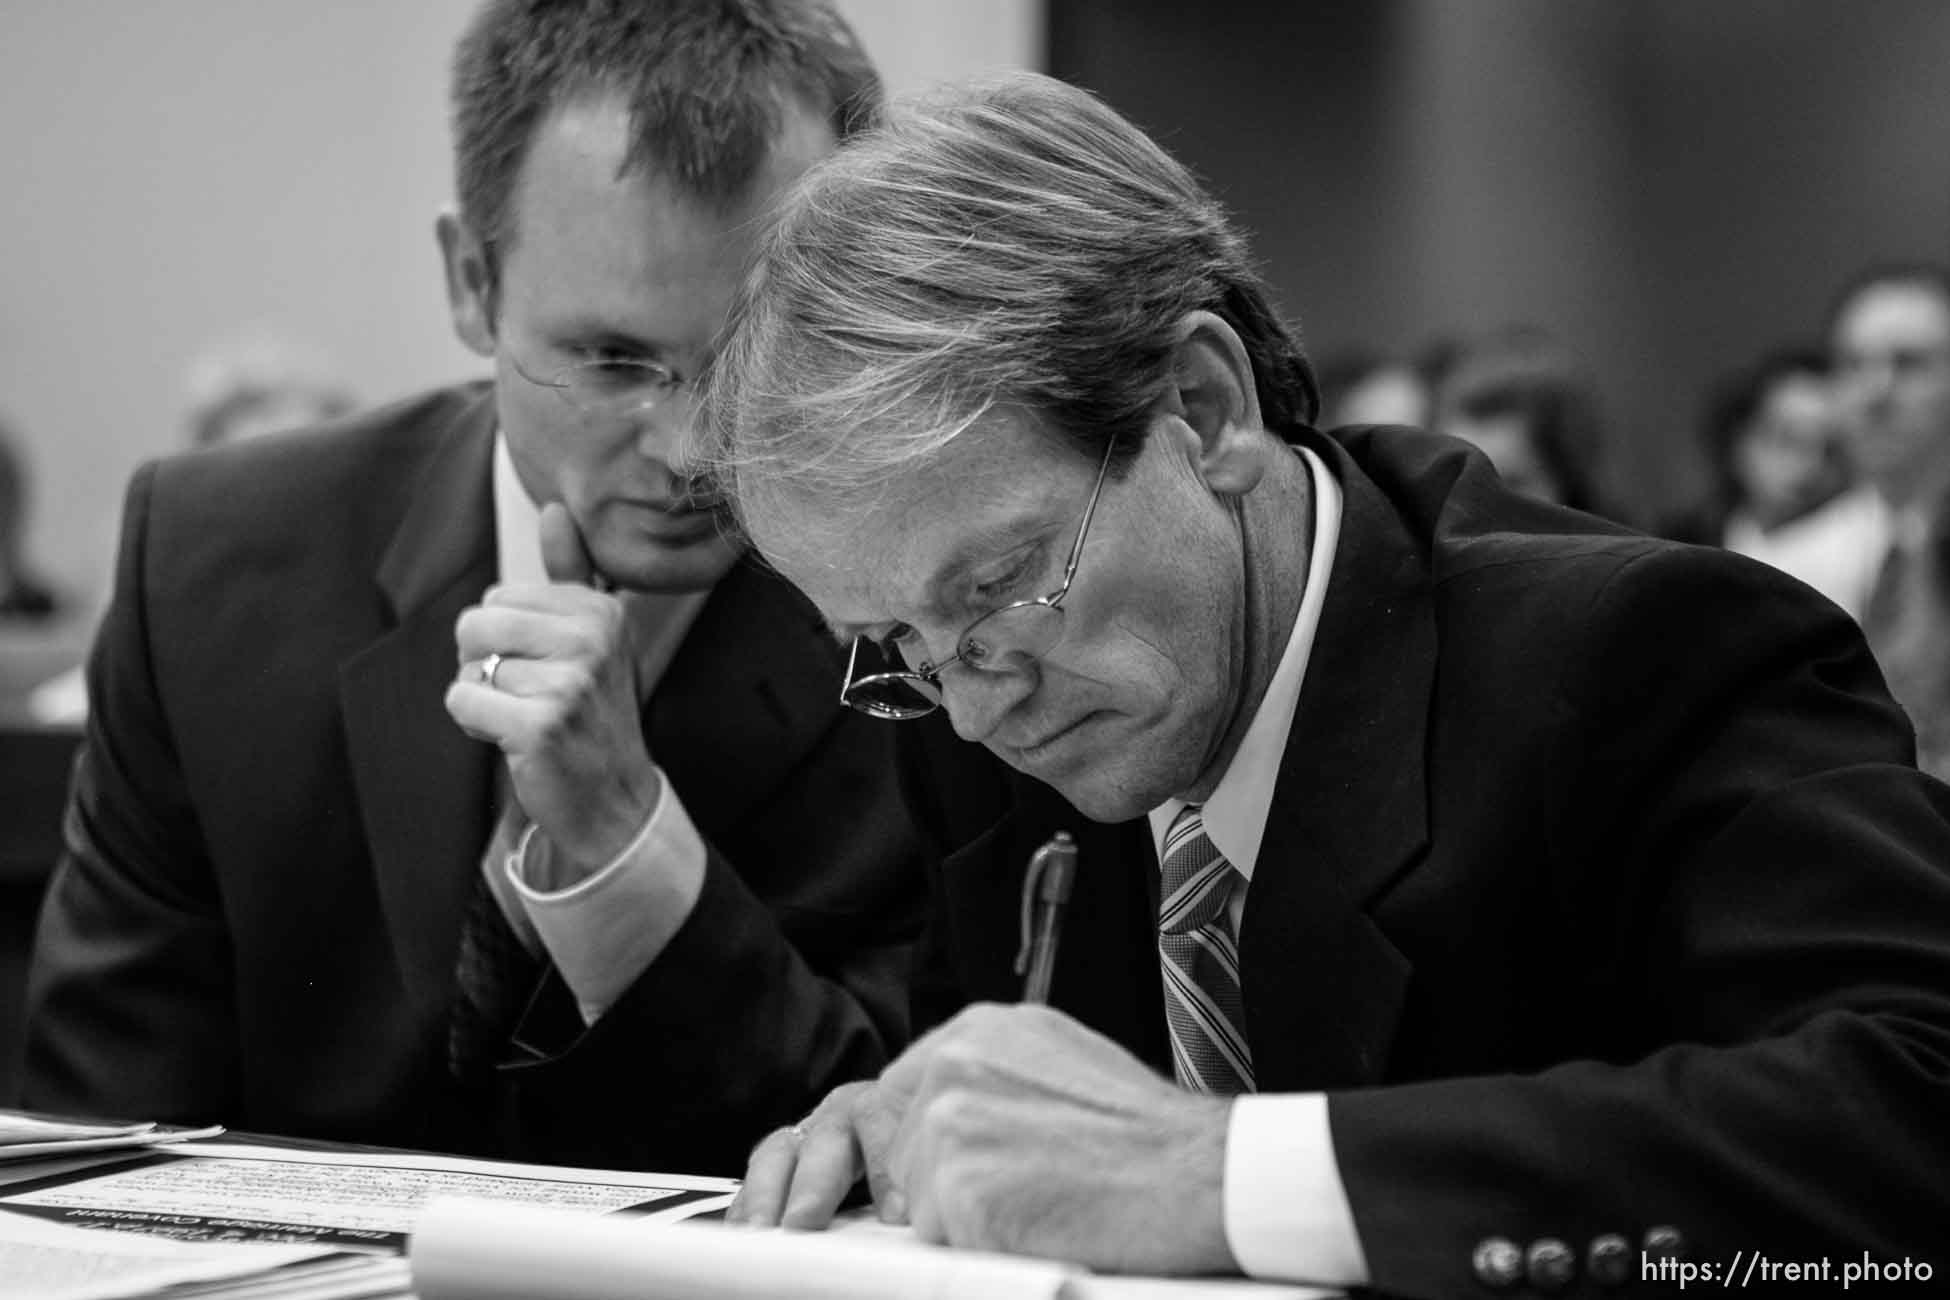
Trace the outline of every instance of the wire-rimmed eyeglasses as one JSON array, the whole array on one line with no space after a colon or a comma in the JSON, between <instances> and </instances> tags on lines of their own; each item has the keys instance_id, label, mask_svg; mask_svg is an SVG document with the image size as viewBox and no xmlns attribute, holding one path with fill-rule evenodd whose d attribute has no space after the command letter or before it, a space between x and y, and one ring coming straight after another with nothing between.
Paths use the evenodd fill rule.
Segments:
<instances>
[{"instance_id":1,"label":"wire-rimmed eyeglasses","mask_svg":"<svg viewBox=\"0 0 1950 1300\"><path fill-rule=\"evenodd\" d=\"M596 358L567 364L545 378L534 376L510 351L505 354L516 373L533 385L551 389L577 410L592 416L616 418L646 413L686 386L688 381L667 365L645 358Z\"/></svg>"},{"instance_id":2,"label":"wire-rimmed eyeglasses","mask_svg":"<svg viewBox=\"0 0 1950 1300\"><path fill-rule=\"evenodd\" d=\"M984 614L969 624L957 640L954 654L937 666L922 659L915 670L890 670L857 676L862 637L854 638L840 700L852 708L884 720L909 720L925 716L940 706L942 695L940 672L956 662L980 671L1000 671L999 665L1012 653L1036 657L1048 652L1062 638L1064 600L1071 588L1111 458L1114 442L1107 447L1057 589L1042 597L1014 602Z\"/></svg>"}]
</instances>

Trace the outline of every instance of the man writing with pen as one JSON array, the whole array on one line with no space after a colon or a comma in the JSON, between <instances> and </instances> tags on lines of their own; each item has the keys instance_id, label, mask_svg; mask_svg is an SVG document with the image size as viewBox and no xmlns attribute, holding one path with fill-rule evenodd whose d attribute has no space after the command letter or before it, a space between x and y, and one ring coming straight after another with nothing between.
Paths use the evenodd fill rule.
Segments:
<instances>
[{"instance_id":1,"label":"man writing with pen","mask_svg":"<svg viewBox=\"0 0 1950 1300\"><path fill-rule=\"evenodd\" d=\"M1941 1249L1950 1087L1950 791L1914 770L1910 735L1851 622L1794 582L1731 556L1663 543L1509 492L1465 444L1399 428L1315 432L1312 373L1222 210L1172 158L1088 94L1026 75L921 102L807 174L769 237L708 381L703 450L756 546L853 645L844 698L902 728L911 804L944 854L914 1004L927 1035L873 1082L849 1085L756 1147L734 1219L818 1227L862 1177L882 1213L931 1239L1145 1272L1244 1272L1424 1296L1624 1283L1647 1255L1767 1249L1923 1256ZM1074 836L1077 865L1047 1007L984 1005L1016 999L1024 864L1059 830Z\"/></svg>"}]
</instances>

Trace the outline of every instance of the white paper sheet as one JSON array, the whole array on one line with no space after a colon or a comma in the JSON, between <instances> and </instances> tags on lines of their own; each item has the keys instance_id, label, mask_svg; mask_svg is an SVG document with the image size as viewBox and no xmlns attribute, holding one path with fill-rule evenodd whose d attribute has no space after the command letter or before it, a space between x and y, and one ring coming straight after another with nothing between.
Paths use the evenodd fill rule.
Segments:
<instances>
[{"instance_id":1,"label":"white paper sheet","mask_svg":"<svg viewBox=\"0 0 1950 1300\"><path fill-rule=\"evenodd\" d=\"M316 1241L354 1248L401 1250L423 1206L435 1196L458 1196L599 1214L626 1208L652 1217L685 1218L728 1206L737 1184L725 1179L510 1164L450 1157L313 1151L234 1143L200 1143L171 1152L187 1157L21 1191L0 1186L0 1206L67 1221L204 1240Z\"/></svg>"},{"instance_id":2,"label":"white paper sheet","mask_svg":"<svg viewBox=\"0 0 1950 1300\"><path fill-rule=\"evenodd\" d=\"M0 1212L0 1274L8 1300L99 1300L141 1294L174 1284L216 1278L236 1278L331 1253L316 1247L249 1245L194 1245L153 1237L65 1226L15 1214Z\"/></svg>"},{"instance_id":3,"label":"white paper sheet","mask_svg":"<svg viewBox=\"0 0 1950 1300\"><path fill-rule=\"evenodd\" d=\"M0 1146L89 1138L126 1137L153 1131L158 1126L153 1122L118 1124L99 1124L60 1120L15 1112L0 1112Z\"/></svg>"},{"instance_id":4,"label":"white paper sheet","mask_svg":"<svg viewBox=\"0 0 1950 1300\"><path fill-rule=\"evenodd\" d=\"M715 1225L583 1218L501 1204L440 1200L427 1207L408 1251L418 1300L643 1300L764 1300L789 1295L798 1300L1318 1300L1336 1293L1315 1288L1220 1280L1175 1280L1095 1276L1059 1262L930 1246L903 1229L861 1222L824 1233L761 1231Z\"/></svg>"},{"instance_id":5,"label":"white paper sheet","mask_svg":"<svg viewBox=\"0 0 1950 1300\"><path fill-rule=\"evenodd\" d=\"M0 1163L44 1158L64 1154L149 1146L210 1137L224 1132L220 1125L196 1129L164 1128L152 1122L124 1124L95 1124L51 1119L10 1111L0 1111Z\"/></svg>"}]
</instances>

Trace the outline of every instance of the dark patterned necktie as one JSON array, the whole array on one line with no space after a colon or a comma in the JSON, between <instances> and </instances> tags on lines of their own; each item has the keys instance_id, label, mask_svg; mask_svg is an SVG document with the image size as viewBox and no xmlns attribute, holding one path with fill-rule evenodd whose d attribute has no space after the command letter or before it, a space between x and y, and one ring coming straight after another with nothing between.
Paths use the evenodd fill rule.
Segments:
<instances>
[{"instance_id":1,"label":"dark patterned necktie","mask_svg":"<svg viewBox=\"0 0 1950 1300\"><path fill-rule=\"evenodd\" d=\"M1238 947L1226 904L1240 876L1204 832L1200 808L1188 805L1175 819L1163 843L1159 943L1175 1074L1180 1085L1195 1091L1229 1095L1254 1090L1251 1055L1246 1036Z\"/></svg>"},{"instance_id":2,"label":"dark patterned necktie","mask_svg":"<svg viewBox=\"0 0 1950 1300\"><path fill-rule=\"evenodd\" d=\"M542 965L513 930L488 880L487 871L500 871L519 840L525 821L518 803L504 789L501 812L475 877L459 940L455 971L456 989L448 1023L447 1061L454 1078L469 1082L483 1079L508 1052L510 1040L535 986Z\"/></svg>"}]
</instances>

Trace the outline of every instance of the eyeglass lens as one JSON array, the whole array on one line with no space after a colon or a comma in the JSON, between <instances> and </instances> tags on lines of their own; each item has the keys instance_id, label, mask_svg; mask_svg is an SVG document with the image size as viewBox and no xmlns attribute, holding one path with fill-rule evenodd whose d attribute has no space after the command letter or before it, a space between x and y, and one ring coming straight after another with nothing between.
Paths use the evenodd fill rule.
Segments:
<instances>
[{"instance_id":1,"label":"eyeglass lens","mask_svg":"<svg viewBox=\"0 0 1950 1300\"><path fill-rule=\"evenodd\" d=\"M572 366L562 372L559 381L573 402L586 408L603 409L650 404L662 400L677 386L671 373L660 365L634 361L595 361Z\"/></svg>"},{"instance_id":2,"label":"eyeglass lens","mask_svg":"<svg viewBox=\"0 0 1950 1300\"><path fill-rule=\"evenodd\" d=\"M850 686L845 701L848 705L886 719L903 720L925 715L937 707L941 698L939 687L929 680L908 674L884 673L856 680Z\"/></svg>"}]
</instances>

